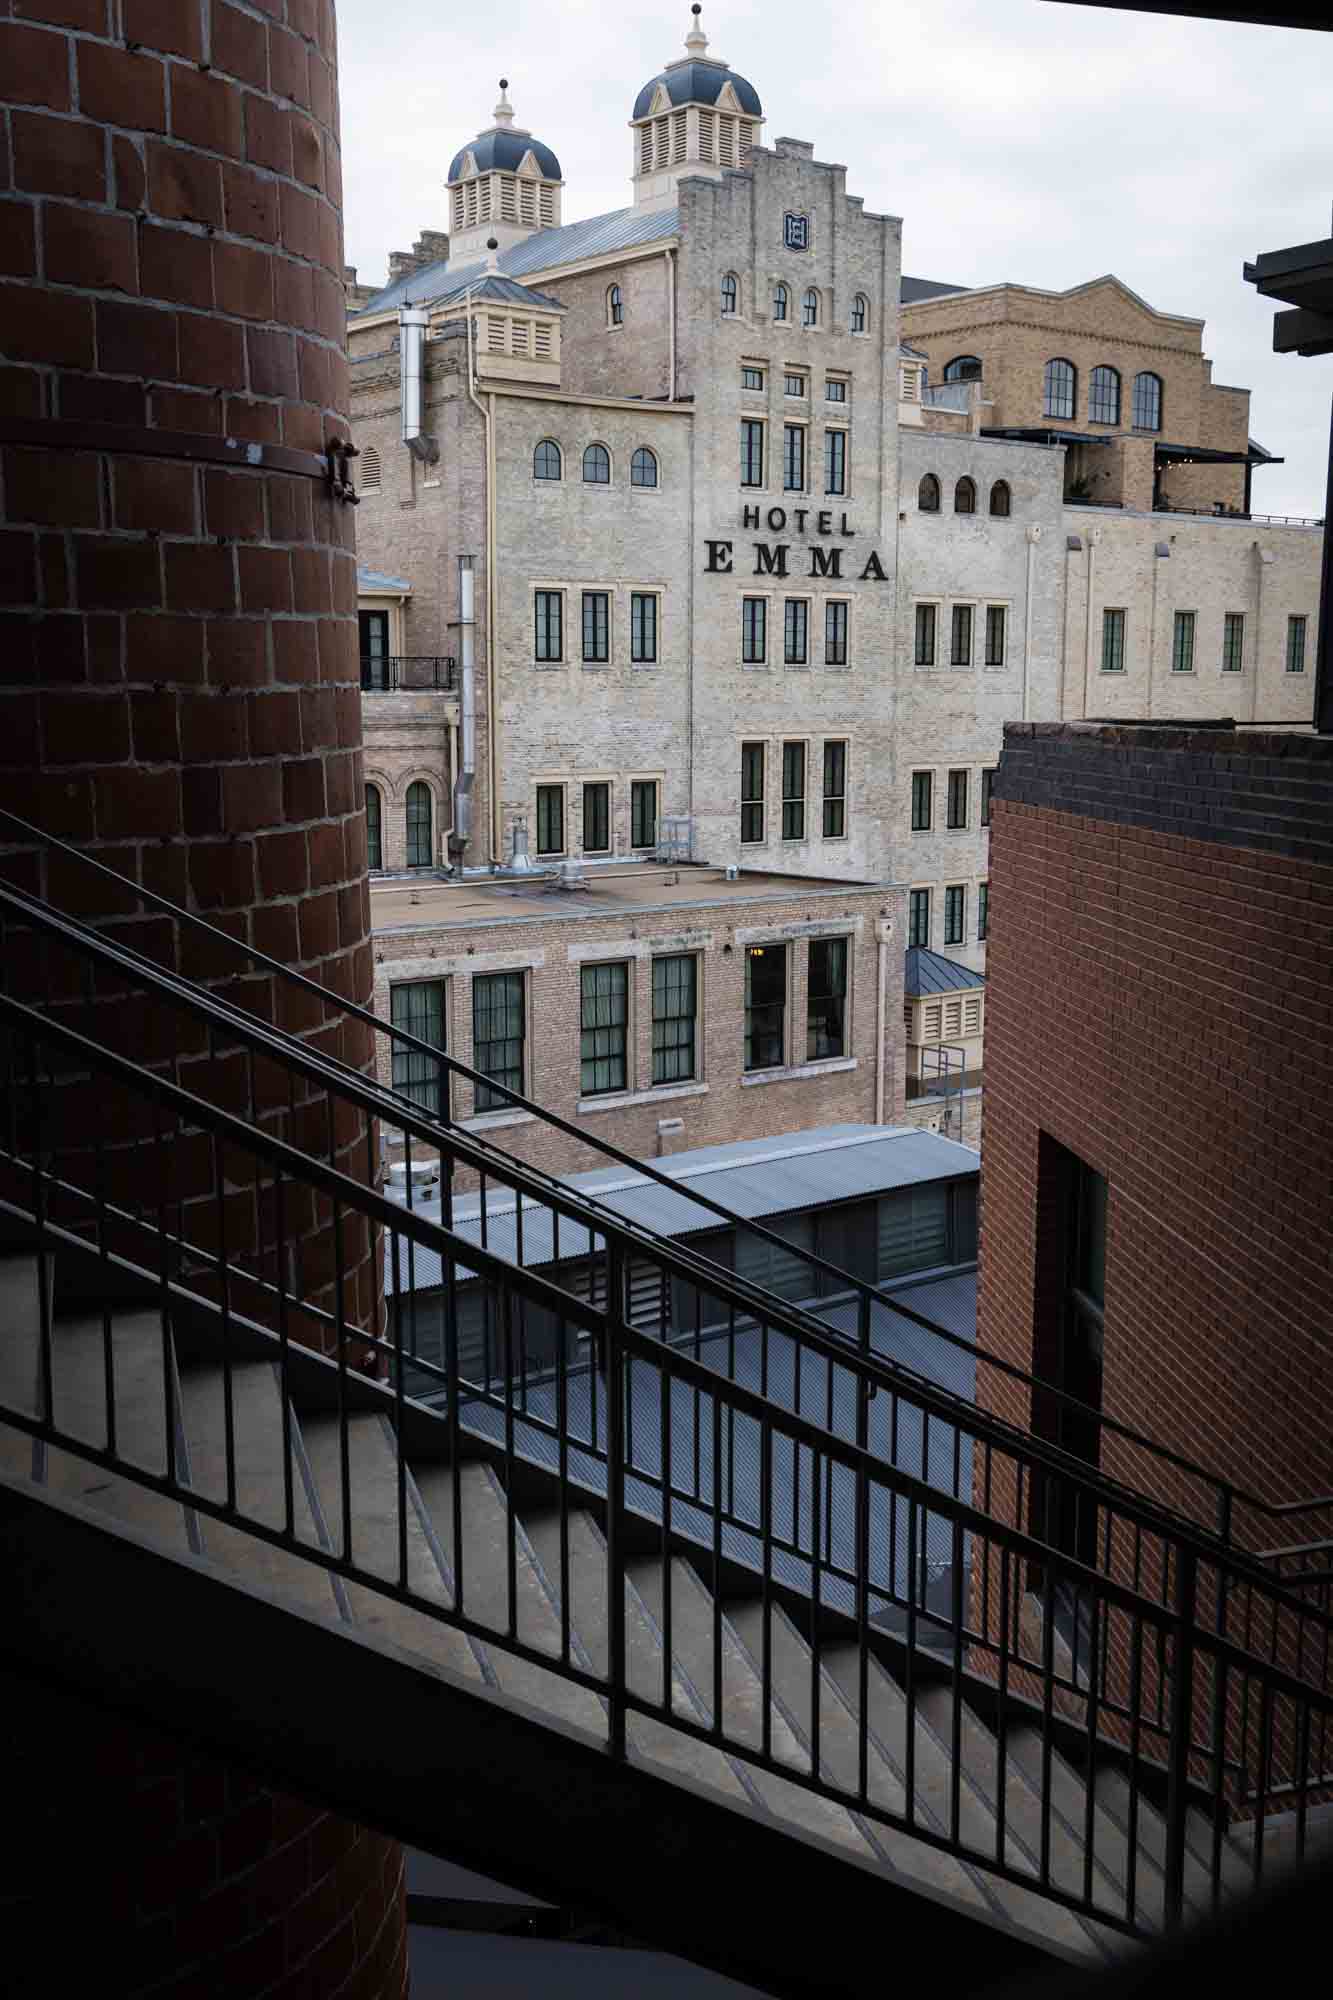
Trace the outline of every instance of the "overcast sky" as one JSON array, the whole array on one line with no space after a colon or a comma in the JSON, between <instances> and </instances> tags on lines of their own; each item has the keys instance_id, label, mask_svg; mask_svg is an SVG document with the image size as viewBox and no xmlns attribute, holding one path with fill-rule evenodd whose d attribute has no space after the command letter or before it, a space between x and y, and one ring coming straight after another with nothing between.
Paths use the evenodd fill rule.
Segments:
<instances>
[{"instance_id":1,"label":"overcast sky","mask_svg":"<svg viewBox=\"0 0 1333 2000\"><path fill-rule=\"evenodd\" d=\"M751 79L764 103L766 143L784 135L814 141L816 157L847 163L849 191L904 220L904 271L963 285L1015 280L1054 290L1112 270L1156 308L1206 319L1205 346L1218 381L1252 388L1251 433L1287 463L1255 472L1254 507L1276 513L1323 514L1333 360L1274 356L1270 306L1242 281L1241 264L1257 252L1327 235L1333 194L1333 48L1327 35L1128 14L1041 0L962 0L951 6L895 0L845 0L834 10L802 0L705 0L709 51ZM517 121L555 149L563 166L566 222L624 207L631 201L629 112L640 84L682 54L687 0L511 0L502 8L424 0L342 0L340 34L347 260L367 279L383 281L389 249L409 247L422 228L448 228L443 180L453 151L490 123L500 74L509 77Z\"/></svg>"}]
</instances>

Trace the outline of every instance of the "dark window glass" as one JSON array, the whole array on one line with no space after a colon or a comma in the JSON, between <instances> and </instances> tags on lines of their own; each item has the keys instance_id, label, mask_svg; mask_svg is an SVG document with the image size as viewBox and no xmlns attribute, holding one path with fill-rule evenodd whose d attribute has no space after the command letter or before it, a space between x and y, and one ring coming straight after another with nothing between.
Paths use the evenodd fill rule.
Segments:
<instances>
[{"instance_id":1,"label":"dark window glass","mask_svg":"<svg viewBox=\"0 0 1333 2000\"><path fill-rule=\"evenodd\" d=\"M932 824L933 774L930 770L913 771L911 783L911 827L913 831L929 831Z\"/></svg>"},{"instance_id":2,"label":"dark window glass","mask_svg":"<svg viewBox=\"0 0 1333 2000\"><path fill-rule=\"evenodd\" d=\"M780 1066L785 1061L786 947L780 944L747 947L745 1000L746 1008L744 1067L748 1071Z\"/></svg>"},{"instance_id":3,"label":"dark window glass","mask_svg":"<svg viewBox=\"0 0 1333 2000\"><path fill-rule=\"evenodd\" d=\"M850 322L850 331L854 334L862 334L866 332L868 320L868 303L864 295L858 293L853 300Z\"/></svg>"},{"instance_id":4,"label":"dark window glass","mask_svg":"<svg viewBox=\"0 0 1333 2000\"><path fill-rule=\"evenodd\" d=\"M881 1282L916 1271L939 1267L955 1260L952 1255L949 1187L937 1184L910 1188L881 1198L878 1204L877 1276Z\"/></svg>"},{"instance_id":5,"label":"dark window glass","mask_svg":"<svg viewBox=\"0 0 1333 2000\"><path fill-rule=\"evenodd\" d=\"M971 514L976 512L976 485L970 477L963 477L956 482L954 500L955 513Z\"/></svg>"},{"instance_id":6,"label":"dark window glass","mask_svg":"<svg viewBox=\"0 0 1333 2000\"><path fill-rule=\"evenodd\" d=\"M1174 615L1173 631L1172 672L1193 672L1196 614L1191 611L1177 611Z\"/></svg>"},{"instance_id":7,"label":"dark window glass","mask_svg":"<svg viewBox=\"0 0 1333 2000\"><path fill-rule=\"evenodd\" d=\"M918 492L918 511L935 513L940 511L940 486L938 478L933 474L928 473L920 480Z\"/></svg>"},{"instance_id":8,"label":"dark window glass","mask_svg":"<svg viewBox=\"0 0 1333 2000\"><path fill-rule=\"evenodd\" d=\"M944 944L949 945L960 945L964 942L966 889L960 885L946 886L944 901Z\"/></svg>"},{"instance_id":9,"label":"dark window glass","mask_svg":"<svg viewBox=\"0 0 1333 2000\"><path fill-rule=\"evenodd\" d=\"M392 685L390 664L389 613L381 611L360 611L358 615L361 671L361 684L363 689L384 690Z\"/></svg>"},{"instance_id":10,"label":"dark window glass","mask_svg":"<svg viewBox=\"0 0 1333 2000\"><path fill-rule=\"evenodd\" d=\"M825 400L829 402L845 404L847 400L847 384L845 380L835 379L827 379L825 387Z\"/></svg>"},{"instance_id":11,"label":"dark window glass","mask_svg":"<svg viewBox=\"0 0 1333 2000\"><path fill-rule=\"evenodd\" d=\"M775 286L773 296L773 317L775 321L784 321L788 318L789 304L789 294L787 285L780 283Z\"/></svg>"},{"instance_id":12,"label":"dark window glass","mask_svg":"<svg viewBox=\"0 0 1333 2000\"><path fill-rule=\"evenodd\" d=\"M1065 359L1057 358L1046 362L1044 374L1044 414L1058 419L1071 420L1075 417L1076 392L1076 372L1072 363Z\"/></svg>"},{"instance_id":13,"label":"dark window glass","mask_svg":"<svg viewBox=\"0 0 1333 2000\"><path fill-rule=\"evenodd\" d=\"M805 398L807 379L803 374L787 373L784 377L784 394L789 397L798 398Z\"/></svg>"},{"instance_id":14,"label":"dark window glass","mask_svg":"<svg viewBox=\"0 0 1333 2000\"><path fill-rule=\"evenodd\" d=\"M958 666L970 666L972 659L972 643L973 609L970 605L955 605L952 610L951 629L951 664Z\"/></svg>"},{"instance_id":15,"label":"dark window glass","mask_svg":"<svg viewBox=\"0 0 1333 2000\"><path fill-rule=\"evenodd\" d=\"M1126 611L1122 608L1104 610L1103 623L1102 672L1124 672L1124 652Z\"/></svg>"},{"instance_id":16,"label":"dark window glass","mask_svg":"<svg viewBox=\"0 0 1333 2000\"><path fill-rule=\"evenodd\" d=\"M744 486L759 486L763 485L764 427L762 422L752 419L745 419L740 424L740 483Z\"/></svg>"},{"instance_id":17,"label":"dark window glass","mask_svg":"<svg viewBox=\"0 0 1333 2000\"><path fill-rule=\"evenodd\" d=\"M433 808L430 788L424 781L417 781L409 785L406 797L406 862L409 867L432 865L434 859L432 826Z\"/></svg>"},{"instance_id":18,"label":"dark window glass","mask_svg":"<svg viewBox=\"0 0 1333 2000\"><path fill-rule=\"evenodd\" d=\"M586 483L610 484L611 470L609 451L603 444L592 444L586 448L583 457L583 478Z\"/></svg>"},{"instance_id":19,"label":"dark window glass","mask_svg":"<svg viewBox=\"0 0 1333 2000\"><path fill-rule=\"evenodd\" d=\"M784 609L784 658L787 665L805 665L808 661L808 601L804 599L786 599Z\"/></svg>"},{"instance_id":20,"label":"dark window glass","mask_svg":"<svg viewBox=\"0 0 1333 2000\"><path fill-rule=\"evenodd\" d=\"M655 663L658 657L658 600L654 593L631 593L631 661L636 664Z\"/></svg>"},{"instance_id":21,"label":"dark window glass","mask_svg":"<svg viewBox=\"0 0 1333 2000\"><path fill-rule=\"evenodd\" d=\"M623 299L621 288L617 285L612 285L609 289L607 296L609 321L612 326L620 326L623 322Z\"/></svg>"},{"instance_id":22,"label":"dark window glass","mask_svg":"<svg viewBox=\"0 0 1333 2000\"><path fill-rule=\"evenodd\" d=\"M764 373L761 368L750 366L743 366L741 370L741 386L743 390L760 391L764 388Z\"/></svg>"},{"instance_id":23,"label":"dark window glass","mask_svg":"<svg viewBox=\"0 0 1333 2000\"><path fill-rule=\"evenodd\" d=\"M981 882L978 888L977 934L978 942L986 942L988 928L989 882Z\"/></svg>"},{"instance_id":24,"label":"dark window glass","mask_svg":"<svg viewBox=\"0 0 1333 2000\"><path fill-rule=\"evenodd\" d=\"M955 769L948 772L947 801L947 827L952 830L966 829L968 822L968 808L969 772L965 769Z\"/></svg>"},{"instance_id":25,"label":"dark window glass","mask_svg":"<svg viewBox=\"0 0 1333 2000\"><path fill-rule=\"evenodd\" d=\"M599 782L584 785L582 795L582 848L587 853L607 852L610 848L610 783Z\"/></svg>"},{"instance_id":26,"label":"dark window glass","mask_svg":"<svg viewBox=\"0 0 1333 2000\"><path fill-rule=\"evenodd\" d=\"M842 1057L846 1051L847 939L843 938L812 940L809 946L806 1059L810 1061Z\"/></svg>"},{"instance_id":27,"label":"dark window glass","mask_svg":"<svg viewBox=\"0 0 1333 2000\"><path fill-rule=\"evenodd\" d=\"M1239 672L1243 670L1244 626L1244 614L1229 613L1225 615L1222 670L1226 672Z\"/></svg>"},{"instance_id":28,"label":"dark window glass","mask_svg":"<svg viewBox=\"0 0 1333 2000\"><path fill-rule=\"evenodd\" d=\"M539 442L534 451L534 477L539 480L558 481L562 478L562 461L560 449L554 441L548 439Z\"/></svg>"},{"instance_id":29,"label":"dark window glass","mask_svg":"<svg viewBox=\"0 0 1333 2000\"><path fill-rule=\"evenodd\" d=\"M658 462L652 450L646 447L638 447L633 453L631 459L631 485L640 488L656 488L658 484Z\"/></svg>"},{"instance_id":30,"label":"dark window glass","mask_svg":"<svg viewBox=\"0 0 1333 2000\"><path fill-rule=\"evenodd\" d=\"M628 966L623 962L582 966L580 979L581 993L580 1093L584 1096L626 1088L627 1067L626 1062L628 1008Z\"/></svg>"},{"instance_id":31,"label":"dark window glass","mask_svg":"<svg viewBox=\"0 0 1333 2000\"><path fill-rule=\"evenodd\" d=\"M841 601L830 601L825 604L825 626L824 659L827 666L846 666L848 662L848 603Z\"/></svg>"},{"instance_id":32,"label":"dark window glass","mask_svg":"<svg viewBox=\"0 0 1333 2000\"><path fill-rule=\"evenodd\" d=\"M416 1037L433 1049L445 1049L444 984L438 980L391 985L390 992L392 1026ZM425 1052L394 1040L392 1059L392 1086L430 1116L441 1117L447 1098L443 1066Z\"/></svg>"},{"instance_id":33,"label":"dark window glass","mask_svg":"<svg viewBox=\"0 0 1333 2000\"><path fill-rule=\"evenodd\" d=\"M847 745L844 740L830 740L825 742L823 752L823 838L840 839L846 835L846 781Z\"/></svg>"},{"instance_id":34,"label":"dark window glass","mask_svg":"<svg viewBox=\"0 0 1333 2000\"><path fill-rule=\"evenodd\" d=\"M383 868L381 802L379 790L375 785L366 785L365 790L365 807L367 831L367 865L369 869L376 870Z\"/></svg>"},{"instance_id":35,"label":"dark window glass","mask_svg":"<svg viewBox=\"0 0 1333 2000\"><path fill-rule=\"evenodd\" d=\"M930 915L931 893L929 889L915 889L909 892L909 945L929 948L930 942Z\"/></svg>"},{"instance_id":36,"label":"dark window glass","mask_svg":"<svg viewBox=\"0 0 1333 2000\"><path fill-rule=\"evenodd\" d=\"M1121 377L1116 369L1102 365L1091 370L1089 391L1089 422L1118 424L1120 420Z\"/></svg>"},{"instance_id":37,"label":"dark window glass","mask_svg":"<svg viewBox=\"0 0 1333 2000\"><path fill-rule=\"evenodd\" d=\"M1306 633L1307 619L1301 614L1288 617L1286 668L1287 673L1303 673L1305 668Z\"/></svg>"},{"instance_id":38,"label":"dark window glass","mask_svg":"<svg viewBox=\"0 0 1333 2000\"><path fill-rule=\"evenodd\" d=\"M538 591L534 594L535 658L540 663L558 662L563 658L562 635L562 594L558 591Z\"/></svg>"},{"instance_id":39,"label":"dark window glass","mask_svg":"<svg viewBox=\"0 0 1333 2000\"><path fill-rule=\"evenodd\" d=\"M1004 666L1006 657L1007 608L1002 605L989 605L986 611L985 662L986 666Z\"/></svg>"},{"instance_id":40,"label":"dark window glass","mask_svg":"<svg viewBox=\"0 0 1333 2000\"><path fill-rule=\"evenodd\" d=\"M564 852L565 842L564 815L564 787L560 785L539 785L536 789L536 850L539 855L558 854Z\"/></svg>"},{"instance_id":41,"label":"dark window glass","mask_svg":"<svg viewBox=\"0 0 1333 2000\"><path fill-rule=\"evenodd\" d=\"M950 382L976 380L982 378L983 368L982 360L974 355L960 355L949 361L944 368L943 381Z\"/></svg>"},{"instance_id":42,"label":"dark window glass","mask_svg":"<svg viewBox=\"0 0 1333 2000\"><path fill-rule=\"evenodd\" d=\"M989 503L989 512L992 517L1009 517L1011 513L1011 489L1006 481L1000 480L994 482L990 490Z\"/></svg>"},{"instance_id":43,"label":"dark window glass","mask_svg":"<svg viewBox=\"0 0 1333 2000\"><path fill-rule=\"evenodd\" d=\"M741 825L740 836L742 843L753 844L762 842L764 838L764 808L766 747L764 742L743 742L741 749Z\"/></svg>"},{"instance_id":44,"label":"dark window glass","mask_svg":"<svg viewBox=\"0 0 1333 2000\"><path fill-rule=\"evenodd\" d=\"M1157 432L1161 427L1162 382L1159 376L1151 372L1141 372L1135 376L1133 388L1133 424L1135 428Z\"/></svg>"},{"instance_id":45,"label":"dark window glass","mask_svg":"<svg viewBox=\"0 0 1333 2000\"><path fill-rule=\"evenodd\" d=\"M721 309L724 316L732 316L736 314L738 305L738 282L735 274L727 273L721 280Z\"/></svg>"},{"instance_id":46,"label":"dark window glass","mask_svg":"<svg viewBox=\"0 0 1333 2000\"><path fill-rule=\"evenodd\" d=\"M652 1080L654 1085L693 1080L696 1071L697 960L692 953L657 958L652 961L653 1016L652 1021Z\"/></svg>"},{"instance_id":47,"label":"dark window glass","mask_svg":"<svg viewBox=\"0 0 1333 2000\"><path fill-rule=\"evenodd\" d=\"M761 598L746 598L742 600L743 620L743 639L742 656L744 664L764 664L766 660L766 600Z\"/></svg>"},{"instance_id":48,"label":"dark window glass","mask_svg":"<svg viewBox=\"0 0 1333 2000\"><path fill-rule=\"evenodd\" d=\"M819 299L817 291L813 288L809 288L803 293L802 308L802 319L804 327L811 328L817 326L819 317Z\"/></svg>"},{"instance_id":49,"label":"dark window glass","mask_svg":"<svg viewBox=\"0 0 1333 2000\"><path fill-rule=\"evenodd\" d=\"M582 597L582 658L585 663L605 663L609 661L609 594L604 592L583 592Z\"/></svg>"},{"instance_id":50,"label":"dark window glass","mask_svg":"<svg viewBox=\"0 0 1333 2000\"><path fill-rule=\"evenodd\" d=\"M784 490L803 491L805 486L805 425L793 425L784 425Z\"/></svg>"},{"instance_id":51,"label":"dark window glass","mask_svg":"<svg viewBox=\"0 0 1333 2000\"><path fill-rule=\"evenodd\" d=\"M934 666L936 655L936 639L937 607L931 603L916 606L915 627L915 663L919 666Z\"/></svg>"},{"instance_id":52,"label":"dark window glass","mask_svg":"<svg viewBox=\"0 0 1333 2000\"><path fill-rule=\"evenodd\" d=\"M846 491L846 455L847 435L845 431L831 429L825 431L824 450L825 491L829 495L843 495Z\"/></svg>"},{"instance_id":53,"label":"dark window glass","mask_svg":"<svg viewBox=\"0 0 1333 2000\"><path fill-rule=\"evenodd\" d=\"M787 840L805 839L806 747L803 742L785 742L782 747L782 839Z\"/></svg>"},{"instance_id":54,"label":"dark window glass","mask_svg":"<svg viewBox=\"0 0 1333 2000\"><path fill-rule=\"evenodd\" d=\"M656 780L634 780L631 787L631 843L634 848L654 847L657 841L658 785Z\"/></svg>"},{"instance_id":55,"label":"dark window glass","mask_svg":"<svg viewBox=\"0 0 1333 2000\"><path fill-rule=\"evenodd\" d=\"M473 1065L482 1075L517 1092L522 1091L525 1035L524 976L520 971L476 976L473 980ZM501 1093L480 1082L476 1085L475 1104L477 1112L506 1108L508 1101Z\"/></svg>"},{"instance_id":56,"label":"dark window glass","mask_svg":"<svg viewBox=\"0 0 1333 2000\"><path fill-rule=\"evenodd\" d=\"M991 768L982 770L980 777L981 786L980 797L980 823L982 827L990 826L991 818L991 805L995 770Z\"/></svg>"}]
</instances>

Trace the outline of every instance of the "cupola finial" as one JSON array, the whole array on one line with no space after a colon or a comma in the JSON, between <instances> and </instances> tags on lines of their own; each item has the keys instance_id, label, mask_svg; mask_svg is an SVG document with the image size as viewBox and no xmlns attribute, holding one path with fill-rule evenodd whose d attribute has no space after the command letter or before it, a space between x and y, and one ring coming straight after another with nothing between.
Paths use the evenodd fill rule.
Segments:
<instances>
[{"instance_id":1,"label":"cupola finial","mask_svg":"<svg viewBox=\"0 0 1333 2000\"><path fill-rule=\"evenodd\" d=\"M495 126L502 129L512 127L514 123L514 112L507 95L508 87L508 79L502 77L499 81L500 89L500 99L494 109L493 116Z\"/></svg>"},{"instance_id":2,"label":"cupola finial","mask_svg":"<svg viewBox=\"0 0 1333 2000\"><path fill-rule=\"evenodd\" d=\"M700 58L704 56L708 46L708 39L702 28L701 21L701 5L697 1L691 6L692 23L685 40L685 47L691 57Z\"/></svg>"}]
</instances>

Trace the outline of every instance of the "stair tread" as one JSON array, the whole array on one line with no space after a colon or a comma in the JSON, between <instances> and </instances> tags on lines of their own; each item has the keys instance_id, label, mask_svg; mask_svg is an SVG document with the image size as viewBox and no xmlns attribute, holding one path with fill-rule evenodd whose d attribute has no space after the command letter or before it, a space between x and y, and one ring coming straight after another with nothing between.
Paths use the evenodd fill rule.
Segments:
<instances>
[{"instance_id":1,"label":"stair tread","mask_svg":"<svg viewBox=\"0 0 1333 2000\"><path fill-rule=\"evenodd\" d=\"M1192 1807L1186 1813L1186 1847L1183 1884L1186 1905L1196 1918L1211 1912L1213 1905L1211 1874L1211 1826L1206 1816ZM1140 1792L1137 1817L1137 1838L1140 1851L1160 1881L1166 1853L1166 1824L1163 1814ZM1121 1771L1111 1764L1099 1765L1093 1783L1100 1800L1119 1826L1127 1828L1129 1819L1129 1784ZM1234 1844L1224 1838L1222 1845L1222 1901L1233 1895L1246 1893L1253 1888L1250 1865Z\"/></svg>"}]
</instances>

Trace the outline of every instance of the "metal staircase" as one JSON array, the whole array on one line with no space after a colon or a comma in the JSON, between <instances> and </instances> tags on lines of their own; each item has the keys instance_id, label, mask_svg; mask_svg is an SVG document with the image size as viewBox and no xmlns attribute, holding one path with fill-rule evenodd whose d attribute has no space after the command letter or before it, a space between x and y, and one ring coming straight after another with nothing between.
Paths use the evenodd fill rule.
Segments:
<instances>
[{"instance_id":1,"label":"metal staircase","mask_svg":"<svg viewBox=\"0 0 1333 2000\"><path fill-rule=\"evenodd\" d=\"M0 890L0 1249L0 1534L10 1610L0 1651L12 1663L209 1742L389 1831L780 1993L827 1990L830 1950L845 1958L849 1992L881 1985L884 1932L912 1921L976 1985L1054 1958L1094 1965L1249 1888L1262 1872L1267 1818L1294 1816L1298 1850L1328 1772L1330 1618L1243 1550L907 1375L874 1351L874 1290L845 1279L855 1337L612 1215L258 1018L19 889ZM439 1147L455 1172L512 1195L519 1221L485 1241L386 1201L375 1185L377 1120ZM413 1352L414 1272L430 1269L432 1293L484 1286L495 1334L483 1366ZM1058 1478L1096 1512L1095 1561L1079 1560L1030 1532L1031 1494ZM350 1270L368 1230L396 1281L390 1332L350 1310ZM585 1282L572 1291L524 1261L524 1209L577 1248ZM333 1254L308 1260L292 1221L308 1201ZM249 1098L224 1110L209 1085L239 1058ZM731 1339L700 1340L702 1296L725 1303ZM202 1140L213 1171L197 1201L180 1164ZM633 1314L645 1259L659 1274L660 1314ZM765 1357L760 1385L734 1362L738 1327ZM695 1299L694 1337L668 1299Z\"/></svg>"}]
</instances>

